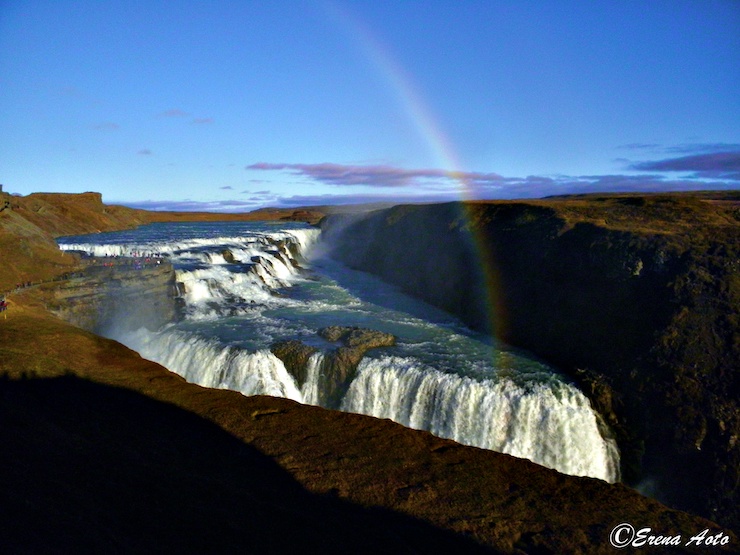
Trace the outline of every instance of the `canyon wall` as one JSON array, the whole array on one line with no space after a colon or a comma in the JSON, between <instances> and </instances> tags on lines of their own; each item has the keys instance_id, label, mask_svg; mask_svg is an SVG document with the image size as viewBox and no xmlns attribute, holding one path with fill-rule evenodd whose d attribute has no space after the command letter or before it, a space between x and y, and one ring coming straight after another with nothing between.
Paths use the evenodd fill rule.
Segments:
<instances>
[{"instance_id":1,"label":"canyon wall","mask_svg":"<svg viewBox=\"0 0 740 555\"><path fill-rule=\"evenodd\" d=\"M91 265L70 279L59 282L53 289L54 300L46 306L49 310L66 321L92 332L109 337L121 332L144 327L155 330L166 324L177 320L179 316L179 303L174 269L168 261L160 260L156 263L143 264L133 259L116 259L107 263L101 258L97 264Z\"/></svg>"},{"instance_id":2,"label":"canyon wall","mask_svg":"<svg viewBox=\"0 0 740 555\"><path fill-rule=\"evenodd\" d=\"M625 480L668 503L737 527L739 522L737 490L740 462L738 388L740 285L740 212L735 199L701 199L688 196L612 197L531 202L452 204L396 207L363 215L326 217L322 226L334 257L356 269L371 272L415 295L460 317L472 327L491 331L501 340L534 353L574 377L618 436Z\"/></svg>"}]
</instances>

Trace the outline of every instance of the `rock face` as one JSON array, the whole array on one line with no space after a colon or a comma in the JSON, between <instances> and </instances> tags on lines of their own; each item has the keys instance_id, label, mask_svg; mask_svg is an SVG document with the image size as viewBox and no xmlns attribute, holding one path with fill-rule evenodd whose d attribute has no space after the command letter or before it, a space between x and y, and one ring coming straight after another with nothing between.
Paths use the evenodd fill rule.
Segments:
<instances>
[{"instance_id":1,"label":"rock face","mask_svg":"<svg viewBox=\"0 0 740 555\"><path fill-rule=\"evenodd\" d=\"M501 340L530 351L573 375L616 432L622 454L624 479L635 485L650 485L650 492L666 502L738 528L740 524L738 489L740 462L740 409L738 405L740 345L740 210L735 199L704 199L681 196L628 197L618 196L528 203L490 203L395 207L359 217L330 216L321 223L336 257L352 267L372 273L437 306L454 313L475 328L492 330Z\"/></svg>"},{"instance_id":2,"label":"rock face","mask_svg":"<svg viewBox=\"0 0 740 555\"><path fill-rule=\"evenodd\" d=\"M395 337L387 333L356 327L330 326L319 330L318 335L330 342L342 342L341 346L324 353L318 376L318 403L324 407L339 408L341 400L355 375L359 363L367 351L376 348L395 345ZM295 339L274 344L271 348L272 353L282 360L288 370L295 378L300 388L304 385L308 379L307 370L309 358L318 350Z\"/></svg>"},{"instance_id":3,"label":"rock face","mask_svg":"<svg viewBox=\"0 0 740 555\"><path fill-rule=\"evenodd\" d=\"M116 259L115 265L103 265L104 258L97 264L89 266L71 279L58 283L53 292L54 300L47 308L63 319L84 329L110 337L113 332L129 331L143 326L155 330L169 322L175 321L180 317L174 269L169 262L161 260L159 264L140 265L129 259Z\"/></svg>"}]
</instances>

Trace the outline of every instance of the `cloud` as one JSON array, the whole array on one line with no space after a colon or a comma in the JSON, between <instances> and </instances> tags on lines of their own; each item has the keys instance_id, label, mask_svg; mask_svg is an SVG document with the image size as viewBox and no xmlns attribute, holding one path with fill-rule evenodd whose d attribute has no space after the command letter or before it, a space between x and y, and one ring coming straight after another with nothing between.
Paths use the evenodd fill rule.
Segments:
<instances>
[{"instance_id":1,"label":"cloud","mask_svg":"<svg viewBox=\"0 0 740 555\"><path fill-rule=\"evenodd\" d=\"M717 152L736 151L740 150L740 143L688 143L667 147L663 150L668 153L679 154L696 154Z\"/></svg>"},{"instance_id":2,"label":"cloud","mask_svg":"<svg viewBox=\"0 0 740 555\"><path fill-rule=\"evenodd\" d=\"M688 171L699 172L705 176L720 176L740 172L740 149L733 151L720 151L659 160L634 163L629 167L632 169L642 171L677 172L684 172Z\"/></svg>"},{"instance_id":3,"label":"cloud","mask_svg":"<svg viewBox=\"0 0 740 555\"><path fill-rule=\"evenodd\" d=\"M207 118L194 118L192 122L193 124L198 125L206 125L211 124L215 121L211 118L209 117Z\"/></svg>"},{"instance_id":4,"label":"cloud","mask_svg":"<svg viewBox=\"0 0 740 555\"><path fill-rule=\"evenodd\" d=\"M631 143L618 146L619 149L632 150L648 150L658 152L663 152L669 154L699 154L717 152L735 151L740 150L740 143L726 143L719 142L715 143L685 143L667 146L656 143Z\"/></svg>"},{"instance_id":5,"label":"cloud","mask_svg":"<svg viewBox=\"0 0 740 555\"><path fill-rule=\"evenodd\" d=\"M249 195L247 199L212 201L148 201L120 204L149 210L227 212L245 212L268 206L287 208L322 205L427 203L460 200L526 199L577 194L625 192L639 193L702 190L724 190L740 188L739 152L714 153L632 164L643 173L635 174L592 175L570 176L566 175L507 177L495 173L477 172L451 172L439 169L407 169L384 165L301 164L260 162L246 167L250 170L290 172L301 177L300 186L306 188L306 178L319 183L338 187L337 193L279 196L269 190L251 191L246 189L234 195ZM668 171L686 171L694 173L676 179L665 176ZM222 186L220 190L233 191L232 186ZM139 153L151 155L151 151L144 149ZM359 186L370 187L364 191L355 188Z\"/></svg>"},{"instance_id":6,"label":"cloud","mask_svg":"<svg viewBox=\"0 0 740 555\"><path fill-rule=\"evenodd\" d=\"M740 188L740 171L718 172L720 171L699 171L691 176L698 179L719 179L731 181L737 181L736 186Z\"/></svg>"},{"instance_id":7,"label":"cloud","mask_svg":"<svg viewBox=\"0 0 740 555\"><path fill-rule=\"evenodd\" d=\"M661 148L661 144L651 143L628 143L630 144L621 145L616 148L622 149L631 150L653 150Z\"/></svg>"},{"instance_id":8,"label":"cloud","mask_svg":"<svg viewBox=\"0 0 740 555\"><path fill-rule=\"evenodd\" d=\"M276 196L271 191L267 190L255 191L248 190L244 190L240 192L243 194L258 195L263 197L267 196L273 198Z\"/></svg>"},{"instance_id":9,"label":"cloud","mask_svg":"<svg viewBox=\"0 0 740 555\"><path fill-rule=\"evenodd\" d=\"M137 154L145 156L149 156L153 155L153 152L149 149L145 148L138 151Z\"/></svg>"},{"instance_id":10,"label":"cloud","mask_svg":"<svg viewBox=\"0 0 740 555\"><path fill-rule=\"evenodd\" d=\"M444 183L459 182L463 181L471 185L476 185L502 182L504 178L496 173L464 172L458 172L439 169L407 169L384 165L346 165L330 163L310 164L270 163L261 162L246 166L246 170L279 171L289 171L293 174L303 176L327 185L338 186L361 186L385 188L396 188L413 186L417 187L429 182Z\"/></svg>"},{"instance_id":11,"label":"cloud","mask_svg":"<svg viewBox=\"0 0 740 555\"><path fill-rule=\"evenodd\" d=\"M321 164L257 163L247 166L247 170L286 171L325 185L348 187L363 186L386 191L382 193L358 193L283 197L277 200L290 206L316 204L383 202L428 202L461 199L499 199L536 198L559 195L614 192L644 192L681 191L705 189L731 189L740 187L740 171L736 171L736 153L715 153L713 154L634 164L632 168L642 171L653 170L648 175L543 176L505 177L495 173L473 172L453 172L437 169L406 169L383 165L357 166L325 163ZM661 173L675 167L694 169L694 174L678 179L670 179Z\"/></svg>"},{"instance_id":12,"label":"cloud","mask_svg":"<svg viewBox=\"0 0 740 555\"><path fill-rule=\"evenodd\" d=\"M231 200L217 201L166 200L156 201L149 200L134 202L120 201L116 204L121 204L128 207L152 211L195 212L245 212L253 210L261 206L261 203Z\"/></svg>"},{"instance_id":13,"label":"cloud","mask_svg":"<svg viewBox=\"0 0 740 555\"><path fill-rule=\"evenodd\" d=\"M117 124L112 122L104 122L93 126L93 129L103 131L114 131L119 129L121 127Z\"/></svg>"},{"instance_id":14,"label":"cloud","mask_svg":"<svg viewBox=\"0 0 740 555\"><path fill-rule=\"evenodd\" d=\"M176 118L187 117L191 114L180 109L175 108L173 109L169 109L164 111L159 114L160 117L172 118Z\"/></svg>"},{"instance_id":15,"label":"cloud","mask_svg":"<svg viewBox=\"0 0 740 555\"><path fill-rule=\"evenodd\" d=\"M404 204L446 202L460 199L459 195L449 193L422 197L416 195L362 194L334 194L312 195L297 195L277 198L275 206L287 208L300 207L357 204Z\"/></svg>"}]
</instances>

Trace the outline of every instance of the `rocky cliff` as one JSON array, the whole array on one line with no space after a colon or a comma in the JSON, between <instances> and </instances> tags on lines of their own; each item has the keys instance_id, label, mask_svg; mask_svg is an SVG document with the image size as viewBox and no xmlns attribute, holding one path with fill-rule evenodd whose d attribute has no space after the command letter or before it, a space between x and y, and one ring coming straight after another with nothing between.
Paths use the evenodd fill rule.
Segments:
<instances>
[{"instance_id":1,"label":"rocky cliff","mask_svg":"<svg viewBox=\"0 0 740 555\"><path fill-rule=\"evenodd\" d=\"M527 349L567 372L577 380L618 435L625 479L672 505L689 509L729 525L738 526L738 470L740 466L740 426L738 362L740 358L740 208L735 197L641 196L620 195L527 202L455 204L397 207L361 216L330 216L321 224L336 257L354 268L374 273L414 295L459 316L474 328L491 330L504 342Z\"/></svg>"},{"instance_id":2,"label":"rocky cliff","mask_svg":"<svg viewBox=\"0 0 740 555\"><path fill-rule=\"evenodd\" d=\"M324 352L321 361L318 374L316 403L325 407L339 409L341 401L355 376L358 365L368 350L380 347L394 346L396 340L393 335L375 330L354 327L330 326L318 330L318 335L330 343L341 343L337 347ZM286 340L274 344L271 348L272 353L282 360L286 368L295 379L298 386L302 388L307 380L308 359L318 350L297 340Z\"/></svg>"},{"instance_id":3,"label":"rocky cliff","mask_svg":"<svg viewBox=\"0 0 740 555\"><path fill-rule=\"evenodd\" d=\"M76 273L68 279L60 282L53 288L53 301L48 303L47 308L61 318L84 329L107 336L144 326L154 331L167 323L175 321L180 317L174 268L166 259L150 262L134 259L117 258L90 261L83 271Z\"/></svg>"}]
</instances>

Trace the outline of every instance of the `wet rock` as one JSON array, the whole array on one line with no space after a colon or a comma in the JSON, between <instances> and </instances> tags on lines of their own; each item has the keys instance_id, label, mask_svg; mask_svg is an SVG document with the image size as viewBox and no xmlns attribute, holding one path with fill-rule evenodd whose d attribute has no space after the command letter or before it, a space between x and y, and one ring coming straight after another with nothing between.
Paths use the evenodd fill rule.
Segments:
<instances>
[{"instance_id":1,"label":"wet rock","mask_svg":"<svg viewBox=\"0 0 740 555\"><path fill-rule=\"evenodd\" d=\"M330 326L325 328L319 329L318 334L323 338L333 342L341 341L344 346L354 349L359 349L365 351L372 348L392 346L395 345L395 338L392 334L364 328L354 327Z\"/></svg>"},{"instance_id":2,"label":"wet rock","mask_svg":"<svg viewBox=\"0 0 740 555\"><path fill-rule=\"evenodd\" d=\"M352 327L329 326L318 331L319 335L325 339L334 342L341 341L342 345L334 350L327 353L324 358L320 373L323 383L320 388L323 404L328 407L339 408L342 399L355 375L359 363L367 351L374 348L391 346L395 344L395 337L391 334L381 332L374 330Z\"/></svg>"},{"instance_id":3,"label":"wet rock","mask_svg":"<svg viewBox=\"0 0 740 555\"><path fill-rule=\"evenodd\" d=\"M227 263L236 263L237 261L232 252L228 249L224 249L221 253L223 257Z\"/></svg>"},{"instance_id":4,"label":"wet rock","mask_svg":"<svg viewBox=\"0 0 740 555\"><path fill-rule=\"evenodd\" d=\"M286 340L275 343L271 347L271 352L282 361L288 371L296 380L299 387L303 386L306 380L306 375L308 360L317 350L316 348L309 346L298 340Z\"/></svg>"}]
</instances>

